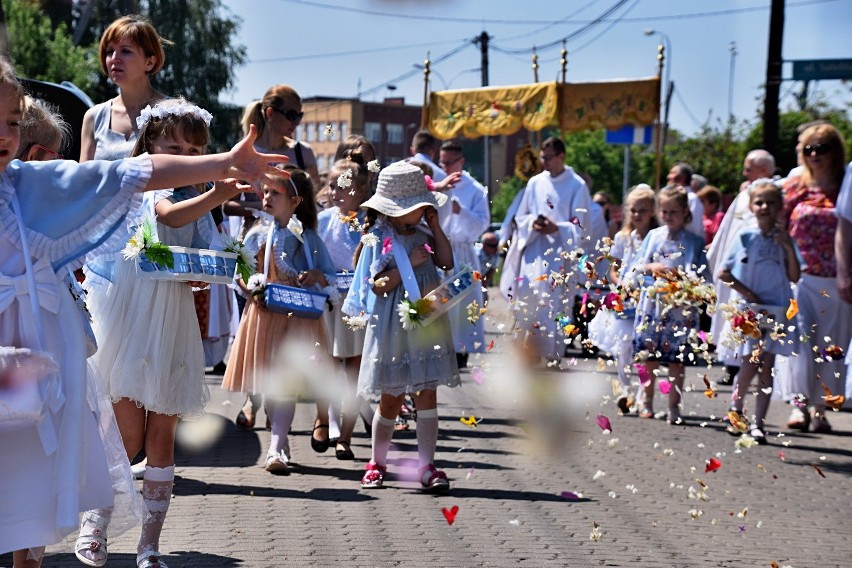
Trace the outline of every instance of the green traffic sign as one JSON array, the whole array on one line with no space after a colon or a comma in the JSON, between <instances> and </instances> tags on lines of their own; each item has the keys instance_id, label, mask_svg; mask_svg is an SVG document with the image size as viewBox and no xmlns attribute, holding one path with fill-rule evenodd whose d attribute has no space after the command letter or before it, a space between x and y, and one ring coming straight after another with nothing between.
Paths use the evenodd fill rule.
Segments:
<instances>
[{"instance_id":1,"label":"green traffic sign","mask_svg":"<svg viewBox=\"0 0 852 568\"><path fill-rule=\"evenodd\" d=\"M793 80L800 81L842 79L852 79L852 59L826 59L822 60L797 60L793 61Z\"/></svg>"}]
</instances>

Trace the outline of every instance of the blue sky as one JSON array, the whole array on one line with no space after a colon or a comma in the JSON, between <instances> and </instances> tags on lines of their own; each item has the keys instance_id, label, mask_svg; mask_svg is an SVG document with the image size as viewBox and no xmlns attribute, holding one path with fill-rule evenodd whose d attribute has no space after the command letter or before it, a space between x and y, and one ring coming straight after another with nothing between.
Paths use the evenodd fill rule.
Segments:
<instances>
[{"instance_id":1,"label":"blue sky","mask_svg":"<svg viewBox=\"0 0 852 568\"><path fill-rule=\"evenodd\" d=\"M491 86L533 82L530 60L532 46L557 45L539 50L540 80L558 79L561 39L568 36L568 80L580 82L655 75L658 35L646 36L643 31L650 28L667 34L671 44L671 78L676 84L669 120L674 128L691 134L707 119L728 118L731 58L730 43L735 42L732 113L739 119L755 120L764 81L768 40L769 0L591 0L522 2L497 0L224 0L224 4L243 19L240 40L247 48L249 62L237 71L237 88L223 98L240 106L260 97L271 84L289 83L303 96L356 96L361 90L364 100L377 101L388 95L403 96L409 104L422 104L423 74L412 66L423 62L428 49L433 60L451 53L445 60L433 63L433 90L480 87L480 48L469 41L485 30L490 35L489 76ZM783 55L785 60L852 58L850 31L852 0L787 0ZM840 105L849 105L852 95L839 81L824 81L815 85ZM791 92L801 84L785 81L782 85L782 105L792 104ZM612 8L612 12L597 25L588 24ZM784 78L791 77L791 65L785 64ZM390 82L397 87L393 92L385 86Z\"/></svg>"}]
</instances>

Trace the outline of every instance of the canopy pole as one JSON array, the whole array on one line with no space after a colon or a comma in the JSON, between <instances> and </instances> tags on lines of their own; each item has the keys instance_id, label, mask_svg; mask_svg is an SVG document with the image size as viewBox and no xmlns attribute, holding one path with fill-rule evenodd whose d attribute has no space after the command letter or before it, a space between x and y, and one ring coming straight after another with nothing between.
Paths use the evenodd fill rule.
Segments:
<instances>
[{"instance_id":1,"label":"canopy pole","mask_svg":"<svg viewBox=\"0 0 852 568\"><path fill-rule=\"evenodd\" d=\"M658 190L660 189L661 169L663 146L663 142L664 133L661 114L660 113L661 106L658 106L656 137L656 154L654 187ZM658 77L660 80L660 90L662 90L662 79L665 55L664 53L665 49L662 42L657 46L658 52L657 58L658 62Z\"/></svg>"},{"instance_id":2,"label":"canopy pole","mask_svg":"<svg viewBox=\"0 0 852 568\"><path fill-rule=\"evenodd\" d=\"M423 67L424 78L423 101L423 105L421 115L421 129L428 129L428 119L429 97L429 79L431 62L430 61L430 52L428 51Z\"/></svg>"}]
</instances>

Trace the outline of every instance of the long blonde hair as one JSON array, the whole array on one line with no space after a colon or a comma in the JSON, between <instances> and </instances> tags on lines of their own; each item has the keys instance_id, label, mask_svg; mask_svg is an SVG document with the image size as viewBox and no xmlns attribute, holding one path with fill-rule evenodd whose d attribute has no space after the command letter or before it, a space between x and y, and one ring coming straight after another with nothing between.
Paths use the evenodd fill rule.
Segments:
<instances>
[{"instance_id":1,"label":"long blonde hair","mask_svg":"<svg viewBox=\"0 0 852 568\"><path fill-rule=\"evenodd\" d=\"M636 227L633 226L632 217L630 214L630 208L639 201L650 201L653 213L656 209L656 194L654 190L647 185L641 184L631 189L626 198L623 207L623 224L618 233L629 236ZM650 222L649 230L658 226L658 222L655 214L652 214Z\"/></svg>"}]
</instances>

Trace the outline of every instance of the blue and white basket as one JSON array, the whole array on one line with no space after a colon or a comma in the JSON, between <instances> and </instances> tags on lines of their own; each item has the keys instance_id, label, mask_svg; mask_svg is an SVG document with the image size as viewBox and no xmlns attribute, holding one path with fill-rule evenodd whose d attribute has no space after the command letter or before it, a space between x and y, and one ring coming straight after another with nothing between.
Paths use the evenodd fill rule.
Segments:
<instances>
[{"instance_id":1,"label":"blue and white basket","mask_svg":"<svg viewBox=\"0 0 852 568\"><path fill-rule=\"evenodd\" d=\"M214 284L228 284L232 282L236 271L237 259L238 254L229 252L174 246L170 246L174 260L174 265L171 269L164 265L150 261L143 252L137 258L137 271L140 276L151 279L181 281L196 281Z\"/></svg>"},{"instance_id":2,"label":"blue and white basket","mask_svg":"<svg viewBox=\"0 0 852 568\"><path fill-rule=\"evenodd\" d=\"M264 296L267 309L273 312L291 314L297 317L312 319L317 319L321 317L326 307L329 296L324 293L280 284L270 283L265 287Z\"/></svg>"},{"instance_id":3,"label":"blue and white basket","mask_svg":"<svg viewBox=\"0 0 852 568\"><path fill-rule=\"evenodd\" d=\"M336 277L336 285L338 290L342 295L346 295L351 287L353 279L354 274L351 272L347 272L337 272Z\"/></svg>"},{"instance_id":4,"label":"blue and white basket","mask_svg":"<svg viewBox=\"0 0 852 568\"><path fill-rule=\"evenodd\" d=\"M480 285L471 268L464 268L444 281L441 285L424 296L432 302L432 310L427 317L422 320L422 325L427 325L439 317L447 312L463 300L474 291L476 286Z\"/></svg>"}]
</instances>

